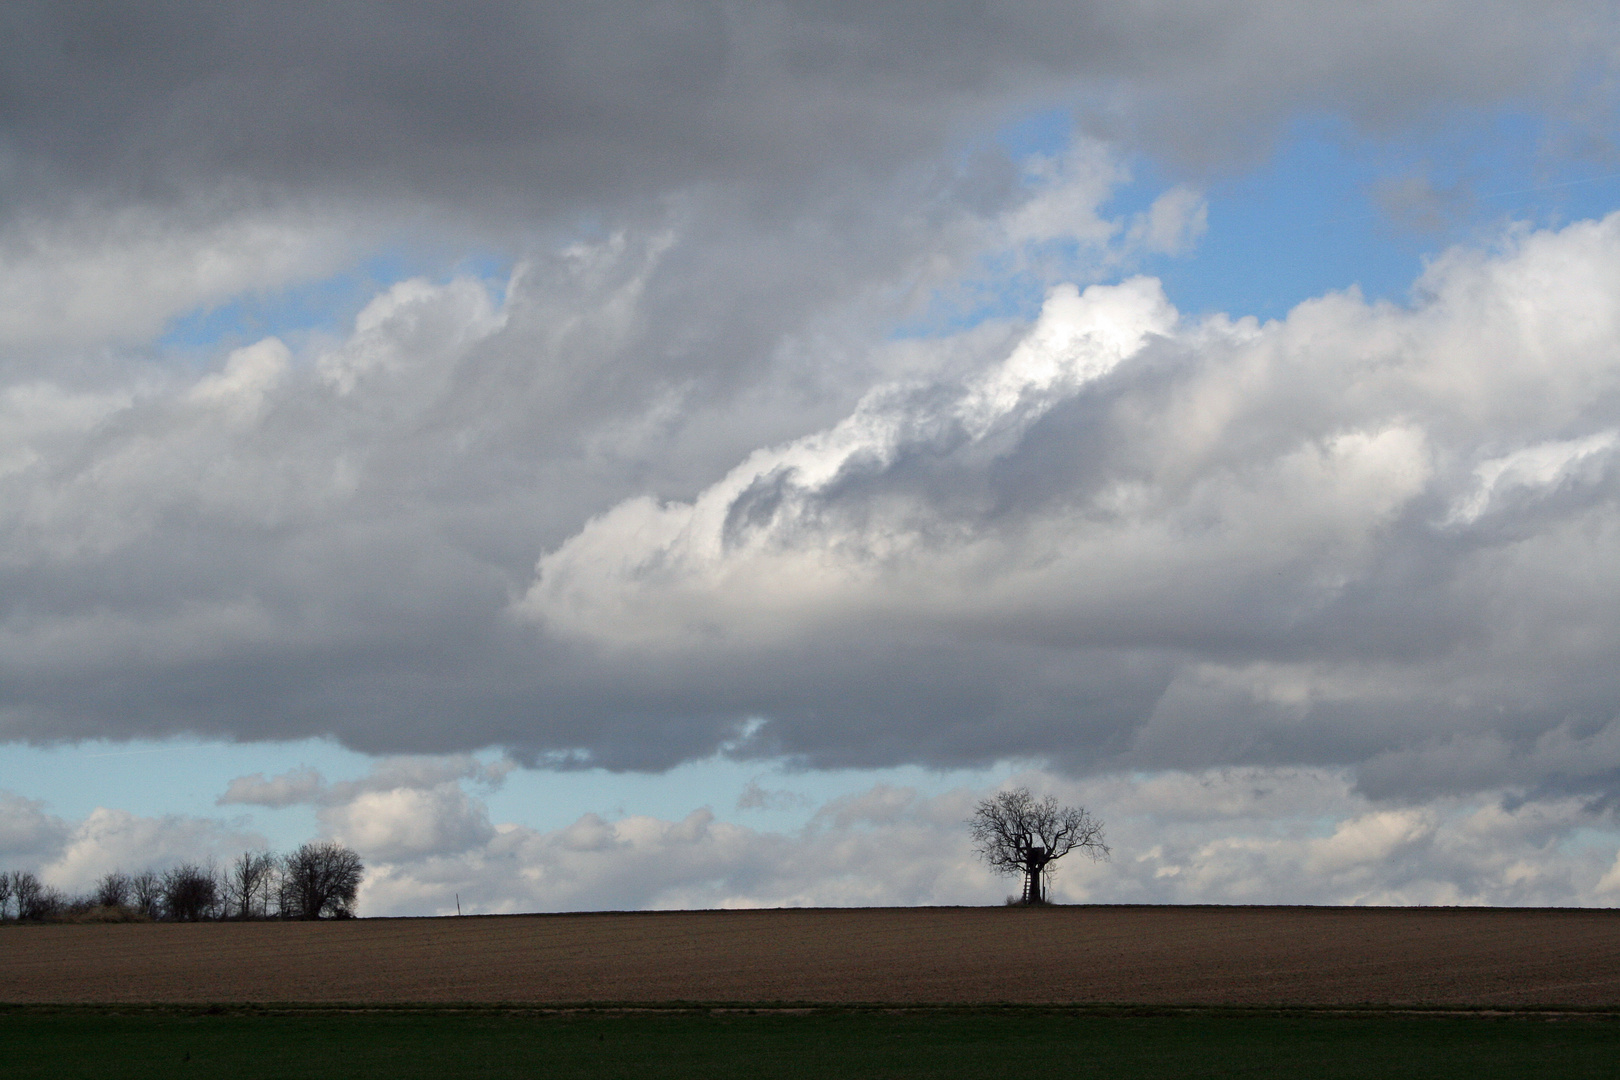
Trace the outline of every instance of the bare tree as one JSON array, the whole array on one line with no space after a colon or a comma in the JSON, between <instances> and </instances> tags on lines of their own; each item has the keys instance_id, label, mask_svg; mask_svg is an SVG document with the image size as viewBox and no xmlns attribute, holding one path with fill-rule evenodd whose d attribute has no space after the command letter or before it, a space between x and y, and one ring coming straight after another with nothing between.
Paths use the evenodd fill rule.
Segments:
<instances>
[{"instance_id":1,"label":"bare tree","mask_svg":"<svg viewBox=\"0 0 1620 1080\"><path fill-rule=\"evenodd\" d=\"M34 917L34 911L42 886L34 874L24 871L15 871L12 875L12 887L16 900L18 920L22 920Z\"/></svg>"},{"instance_id":2,"label":"bare tree","mask_svg":"<svg viewBox=\"0 0 1620 1080\"><path fill-rule=\"evenodd\" d=\"M61 890L53 886L42 885L33 903L31 917L35 919L48 919L62 914L70 909L71 898Z\"/></svg>"},{"instance_id":3,"label":"bare tree","mask_svg":"<svg viewBox=\"0 0 1620 1080\"><path fill-rule=\"evenodd\" d=\"M160 913L159 908L163 895L163 880L154 870L146 869L132 876L130 880L131 893L135 908L142 914L149 918L156 919Z\"/></svg>"},{"instance_id":4,"label":"bare tree","mask_svg":"<svg viewBox=\"0 0 1620 1080\"><path fill-rule=\"evenodd\" d=\"M9 902L13 889L13 874L8 872L0 871L0 920L4 920L7 916Z\"/></svg>"},{"instance_id":5,"label":"bare tree","mask_svg":"<svg viewBox=\"0 0 1620 1080\"><path fill-rule=\"evenodd\" d=\"M241 854L228 870L226 878L226 889L228 901L237 917L245 919L266 917L278 861L272 853L247 851Z\"/></svg>"},{"instance_id":6,"label":"bare tree","mask_svg":"<svg viewBox=\"0 0 1620 1080\"><path fill-rule=\"evenodd\" d=\"M1025 877L1021 903L1038 905L1048 901L1044 881L1051 863L1078 849L1093 859L1107 858L1109 850L1103 839L1102 825L1081 808L1060 806L1053 795L1037 800L1025 787L999 793L977 805L969 824L976 851L998 874Z\"/></svg>"},{"instance_id":7,"label":"bare tree","mask_svg":"<svg viewBox=\"0 0 1620 1080\"><path fill-rule=\"evenodd\" d=\"M121 871L114 871L103 876L96 885L93 894L94 903L98 906L108 908L123 908L129 905L132 893L131 878Z\"/></svg>"},{"instance_id":8,"label":"bare tree","mask_svg":"<svg viewBox=\"0 0 1620 1080\"><path fill-rule=\"evenodd\" d=\"M55 913L63 900L56 890L45 887L33 873L19 871L12 874L12 890L16 898L19 920L41 919Z\"/></svg>"},{"instance_id":9,"label":"bare tree","mask_svg":"<svg viewBox=\"0 0 1620 1080\"><path fill-rule=\"evenodd\" d=\"M161 889L163 905L168 918L180 921L197 921L214 916L219 894L218 881L212 868L184 862L163 874Z\"/></svg>"},{"instance_id":10,"label":"bare tree","mask_svg":"<svg viewBox=\"0 0 1620 1080\"><path fill-rule=\"evenodd\" d=\"M357 853L338 843L329 841L321 843L307 843L284 858L281 897L281 912L284 917L315 919L325 916L346 917L352 915L359 886L363 878L364 867Z\"/></svg>"}]
</instances>

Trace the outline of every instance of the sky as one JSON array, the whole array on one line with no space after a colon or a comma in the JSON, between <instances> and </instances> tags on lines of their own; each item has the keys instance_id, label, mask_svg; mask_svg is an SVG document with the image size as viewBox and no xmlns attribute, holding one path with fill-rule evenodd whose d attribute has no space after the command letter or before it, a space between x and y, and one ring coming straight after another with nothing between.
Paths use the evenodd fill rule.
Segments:
<instances>
[{"instance_id":1,"label":"sky","mask_svg":"<svg viewBox=\"0 0 1620 1080\"><path fill-rule=\"evenodd\" d=\"M1050 888L1058 902L1615 905L1620 889L1620 19L1609 2L748 3L638 4L7 4L0 18L0 864L77 891L107 873L334 838L366 860L362 915L792 905L995 904L1018 888L974 859L965 824L978 800L1018 784L1084 807L1105 824L1111 858L1057 863Z\"/></svg>"}]
</instances>

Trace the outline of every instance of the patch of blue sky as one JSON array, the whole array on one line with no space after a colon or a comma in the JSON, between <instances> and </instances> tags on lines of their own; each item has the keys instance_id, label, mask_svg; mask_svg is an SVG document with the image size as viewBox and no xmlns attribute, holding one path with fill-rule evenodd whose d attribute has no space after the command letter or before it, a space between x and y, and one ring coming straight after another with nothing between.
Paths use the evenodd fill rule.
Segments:
<instances>
[{"instance_id":1,"label":"patch of blue sky","mask_svg":"<svg viewBox=\"0 0 1620 1080\"><path fill-rule=\"evenodd\" d=\"M1405 302L1430 258L1456 243L1492 246L1515 223L1554 228L1576 219L1601 217L1620 205L1620 175L1601 161L1558 153L1546 124L1532 113L1508 111L1454 116L1419 133L1379 140L1356 134L1343 121L1320 117L1299 121L1262 169L1210 185L1208 230L1190 259L1147 259L1142 269L1161 278L1172 301L1186 311L1279 318L1304 299L1356 287L1367 299ZM1138 164L1136 188L1155 186L1155 169Z\"/></svg>"},{"instance_id":2,"label":"patch of blue sky","mask_svg":"<svg viewBox=\"0 0 1620 1080\"><path fill-rule=\"evenodd\" d=\"M510 257L478 252L463 255L452 262L410 254L402 249L377 253L358 266L318 280L301 282L278 289L243 293L220 303L196 309L173 319L156 344L161 353L208 358L273 335L294 342L316 335L340 335L350 327L356 314L374 297L400 281L419 276L440 282L467 275L484 281L498 304L503 302L512 264Z\"/></svg>"},{"instance_id":3,"label":"patch of blue sky","mask_svg":"<svg viewBox=\"0 0 1620 1080\"><path fill-rule=\"evenodd\" d=\"M1557 840L1556 846L1560 853L1568 855L1587 855L1596 854L1606 859L1614 859L1620 837L1615 830L1588 826L1583 826L1572 829Z\"/></svg>"},{"instance_id":4,"label":"patch of blue sky","mask_svg":"<svg viewBox=\"0 0 1620 1080\"><path fill-rule=\"evenodd\" d=\"M240 831L260 833L278 851L292 848L314 837L318 830L314 807L304 806L273 809L258 806L218 805L217 801L234 778L255 773L270 776L312 766L328 777L356 777L368 771L371 759L326 740L273 743L234 743L183 739L119 742L90 741L56 746L0 745L0 787L43 804L43 811L75 823L99 808L120 809L142 817L182 816L215 820Z\"/></svg>"},{"instance_id":5,"label":"patch of blue sky","mask_svg":"<svg viewBox=\"0 0 1620 1080\"><path fill-rule=\"evenodd\" d=\"M1052 157L1062 154L1070 146L1074 129L1074 114L1068 107L1052 107L1016 118L998 129L993 136L994 143L1014 161L1021 161L1036 155Z\"/></svg>"},{"instance_id":6,"label":"patch of blue sky","mask_svg":"<svg viewBox=\"0 0 1620 1080\"><path fill-rule=\"evenodd\" d=\"M1191 315L1223 311L1234 316L1281 317L1302 300L1357 285L1372 297L1404 292L1421 268L1422 245L1392 242L1367 196L1378 174L1376 165L1327 132L1306 131L1282 144L1268 165L1255 173L1216 183L1207 190L1209 228L1189 257L1148 256L1138 268L1161 279L1172 302ZM1145 163L1139 166L1137 186L1151 189L1157 171Z\"/></svg>"},{"instance_id":7,"label":"patch of blue sky","mask_svg":"<svg viewBox=\"0 0 1620 1080\"><path fill-rule=\"evenodd\" d=\"M1620 160L1555 129L1534 112L1510 108L1491 112L1455 113L1410 131L1374 137L1333 116L1307 116L1296 121L1261 166L1207 184L1208 229L1187 255L1141 255L1110 268L1115 277L1142 272L1162 279L1171 301L1188 314L1226 313L1279 319L1303 300L1356 287L1368 300L1406 301L1430 258L1456 243L1491 246L1518 224L1552 229L1580 219L1600 218L1620 207ZM937 293L923 313L896 328L895 337L932 336L962 331L992 318L1032 319L1048 286L1067 277L1084 284L1098 270L1095 252L1058 242L1033 253L999 253L985 258L967 279ZM1062 153L1072 132L1069 112L1051 109L998 131L997 143L1014 158ZM1180 179L1150 159L1128 161L1130 177L1101 209L1103 216L1127 223Z\"/></svg>"}]
</instances>

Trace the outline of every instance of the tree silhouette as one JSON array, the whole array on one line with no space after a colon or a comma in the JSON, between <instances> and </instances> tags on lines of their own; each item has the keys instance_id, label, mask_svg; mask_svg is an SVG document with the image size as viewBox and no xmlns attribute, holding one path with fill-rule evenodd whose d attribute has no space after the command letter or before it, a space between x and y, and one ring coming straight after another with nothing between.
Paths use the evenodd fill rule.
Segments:
<instances>
[{"instance_id":1,"label":"tree silhouette","mask_svg":"<svg viewBox=\"0 0 1620 1080\"><path fill-rule=\"evenodd\" d=\"M167 871L162 877L161 892L164 908L168 918L180 921L197 921L214 917L219 895L219 883L211 865L207 867L190 863L184 863Z\"/></svg>"},{"instance_id":2,"label":"tree silhouette","mask_svg":"<svg viewBox=\"0 0 1620 1080\"><path fill-rule=\"evenodd\" d=\"M267 916L273 881L280 863L276 856L266 851L244 851L229 868L226 877L227 902L234 907L236 917L246 919Z\"/></svg>"},{"instance_id":3,"label":"tree silhouette","mask_svg":"<svg viewBox=\"0 0 1620 1080\"><path fill-rule=\"evenodd\" d=\"M282 915L286 917L317 919L323 916L346 917L351 915L365 868L357 853L336 842L306 843L285 858L283 866L282 893Z\"/></svg>"},{"instance_id":4,"label":"tree silhouette","mask_svg":"<svg viewBox=\"0 0 1620 1080\"><path fill-rule=\"evenodd\" d=\"M12 874L12 891L15 896L19 920L38 920L54 914L61 905L61 895L53 889L47 887L31 872L18 871Z\"/></svg>"},{"instance_id":5,"label":"tree silhouette","mask_svg":"<svg viewBox=\"0 0 1620 1080\"><path fill-rule=\"evenodd\" d=\"M1103 839L1102 826L1082 808L1061 806L1051 794L1038 801L1025 787L999 793L977 805L969 824L976 851L995 872L1010 876L1024 875L1023 904L1042 904L1047 902L1044 878L1050 864L1079 848L1094 860L1108 857L1109 849Z\"/></svg>"},{"instance_id":6,"label":"tree silhouette","mask_svg":"<svg viewBox=\"0 0 1620 1080\"><path fill-rule=\"evenodd\" d=\"M132 892L131 882L129 876L120 871L114 871L103 876L96 884L93 895L96 905L106 908L122 908L128 906Z\"/></svg>"},{"instance_id":7,"label":"tree silhouette","mask_svg":"<svg viewBox=\"0 0 1620 1080\"><path fill-rule=\"evenodd\" d=\"M157 919L163 894L163 878L153 870L147 869L137 873L131 877L130 886L135 909L148 918Z\"/></svg>"}]
</instances>

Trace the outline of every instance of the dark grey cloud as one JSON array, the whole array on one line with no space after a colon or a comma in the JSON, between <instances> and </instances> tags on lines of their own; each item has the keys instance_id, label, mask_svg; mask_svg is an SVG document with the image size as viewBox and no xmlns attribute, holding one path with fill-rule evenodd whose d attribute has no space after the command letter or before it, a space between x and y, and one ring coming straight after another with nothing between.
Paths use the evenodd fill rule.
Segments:
<instances>
[{"instance_id":1,"label":"dark grey cloud","mask_svg":"<svg viewBox=\"0 0 1620 1080\"><path fill-rule=\"evenodd\" d=\"M625 200L701 183L753 182L752 197L770 202L833 167L886 170L934 149L968 114L987 116L1011 97L1057 83L1047 68L1070 48L1044 58L1026 53L1032 38L1021 17L1001 31L982 12L944 7L926 18L881 9L864 14L746 5L659 3L636 6L494 3L471 12L438 5L200 4L13 8L6 14L6 130L15 169L38 180L163 199L224 178L353 198L424 197L461 209L494 202L506 213L596 212Z\"/></svg>"},{"instance_id":2,"label":"dark grey cloud","mask_svg":"<svg viewBox=\"0 0 1620 1080\"><path fill-rule=\"evenodd\" d=\"M9 169L57 189L106 188L116 197L163 198L224 177L373 198L383 195L427 196L456 206L490 198L510 209L600 208L604 202L701 183L751 181L757 199L832 172L883 172L924 157L1015 103L1091 103L1113 93L1108 110L1188 158L1214 155L1238 134L1265 141L1273 121L1302 109L1348 110L1356 119L1397 124L1436 109L1514 94L1564 94L1584 63L1603 62L1614 40L1612 13L1601 3L1382 3L1335 9L1237 0L1195 5L1028 2L902 4L661 2L635 5L488 2L470 10L438 4L217 3L9 5L1 20L0 96Z\"/></svg>"}]
</instances>

